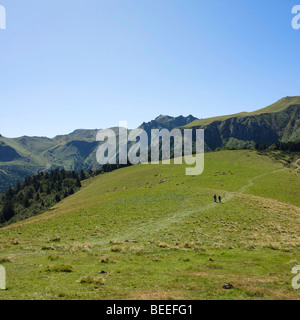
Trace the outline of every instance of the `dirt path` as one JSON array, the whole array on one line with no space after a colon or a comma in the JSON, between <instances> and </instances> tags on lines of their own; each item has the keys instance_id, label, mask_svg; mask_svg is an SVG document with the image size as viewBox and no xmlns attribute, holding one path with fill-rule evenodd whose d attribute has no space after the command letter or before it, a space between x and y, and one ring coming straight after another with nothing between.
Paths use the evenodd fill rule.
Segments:
<instances>
[{"instance_id":1,"label":"dirt path","mask_svg":"<svg viewBox=\"0 0 300 320\"><path fill-rule=\"evenodd\" d=\"M121 242L127 239L135 239L141 236L145 237L155 233L159 232L167 227L172 224L181 222L187 217L197 213L204 212L213 208L219 205L219 204L213 202L207 204L203 206L192 209L181 210L170 214L154 221L146 222L139 225L135 225L134 227L129 229L121 234L115 234L112 238L112 236L107 237L92 243L94 244L101 245L107 247L110 240L121 241ZM247 188L253 185L255 180L265 176L269 175L286 170L286 168L282 169L278 169L273 171L258 175L254 177L249 179L245 185L236 192L231 192L227 191L225 196L222 201L224 204L239 194L244 194Z\"/></svg>"},{"instance_id":2,"label":"dirt path","mask_svg":"<svg viewBox=\"0 0 300 320\"><path fill-rule=\"evenodd\" d=\"M297 170L300 170L300 158L296 160L293 164L294 165L295 165Z\"/></svg>"}]
</instances>

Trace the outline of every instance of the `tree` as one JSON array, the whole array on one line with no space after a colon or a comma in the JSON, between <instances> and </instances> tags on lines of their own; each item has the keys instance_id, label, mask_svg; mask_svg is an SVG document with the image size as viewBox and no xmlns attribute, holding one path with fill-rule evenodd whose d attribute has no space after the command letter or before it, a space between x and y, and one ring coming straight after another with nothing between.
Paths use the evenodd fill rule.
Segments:
<instances>
[{"instance_id":1,"label":"tree","mask_svg":"<svg viewBox=\"0 0 300 320\"><path fill-rule=\"evenodd\" d=\"M12 200L12 199L14 195L14 193L12 187L10 186L6 193L6 198L8 201Z\"/></svg>"},{"instance_id":2,"label":"tree","mask_svg":"<svg viewBox=\"0 0 300 320\"><path fill-rule=\"evenodd\" d=\"M26 208L30 207L30 203L28 198L26 196L24 202L24 207Z\"/></svg>"},{"instance_id":3,"label":"tree","mask_svg":"<svg viewBox=\"0 0 300 320\"><path fill-rule=\"evenodd\" d=\"M35 191L35 190L31 185L27 191L27 196L29 199L33 199Z\"/></svg>"},{"instance_id":4,"label":"tree","mask_svg":"<svg viewBox=\"0 0 300 320\"><path fill-rule=\"evenodd\" d=\"M78 175L76 175L78 174L74 171L73 170L71 174L73 179L76 179Z\"/></svg>"},{"instance_id":5,"label":"tree","mask_svg":"<svg viewBox=\"0 0 300 320\"><path fill-rule=\"evenodd\" d=\"M61 175L63 181L66 177L66 173L65 169L63 169L61 171Z\"/></svg>"},{"instance_id":6,"label":"tree","mask_svg":"<svg viewBox=\"0 0 300 320\"><path fill-rule=\"evenodd\" d=\"M25 192L21 191L17 194L16 199L16 201L21 204L23 204L25 197L24 193Z\"/></svg>"},{"instance_id":7,"label":"tree","mask_svg":"<svg viewBox=\"0 0 300 320\"><path fill-rule=\"evenodd\" d=\"M11 201L7 201L4 206L3 211L2 209L2 214L5 221L9 221L15 214L13 205Z\"/></svg>"},{"instance_id":8,"label":"tree","mask_svg":"<svg viewBox=\"0 0 300 320\"><path fill-rule=\"evenodd\" d=\"M80 180L82 181L86 179L86 178L85 174L83 170L81 170L80 173Z\"/></svg>"},{"instance_id":9,"label":"tree","mask_svg":"<svg viewBox=\"0 0 300 320\"><path fill-rule=\"evenodd\" d=\"M46 191L47 195L50 195L51 194L51 190L49 186L47 186L47 190Z\"/></svg>"},{"instance_id":10,"label":"tree","mask_svg":"<svg viewBox=\"0 0 300 320\"><path fill-rule=\"evenodd\" d=\"M82 185L81 184L79 177L77 177L76 186L77 187L81 188Z\"/></svg>"},{"instance_id":11,"label":"tree","mask_svg":"<svg viewBox=\"0 0 300 320\"><path fill-rule=\"evenodd\" d=\"M16 187L10 187L7 191L0 195L0 225L6 223L10 220L16 222L40 213L51 206L55 203L59 202L64 198L76 192L81 186L80 175L76 172L61 170L58 169L44 173L39 173L35 176L27 177L24 182L17 182ZM82 169L81 176L87 178L87 176Z\"/></svg>"},{"instance_id":12,"label":"tree","mask_svg":"<svg viewBox=\"0 0 300 320\"><path fill-rule=\"evenodd\" d=\"M22 186L21 187L21 183L18 179L16 187L16 193L17 193L21 190Z\"/></svg>"}]
</instances>

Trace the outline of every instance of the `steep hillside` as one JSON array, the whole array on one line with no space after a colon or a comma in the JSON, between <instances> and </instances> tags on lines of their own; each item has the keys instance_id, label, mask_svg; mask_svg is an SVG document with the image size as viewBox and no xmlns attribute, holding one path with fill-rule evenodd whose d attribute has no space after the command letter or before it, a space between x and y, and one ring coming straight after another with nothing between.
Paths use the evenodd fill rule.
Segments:
<instances>
[{"instance_id":1,"label":"steep hillside","mask_svg":"<svg viewBox=\"0 0 300 320\"><path fill-rule=\"evenodd\" d=\"M92 130L78 129L71 133L66 135L62 135L54 137L53 140L56 144L64 144L73 141L79 141L94 142L99 129Z\"/></svg>"},{"instance_id":2,"label":"steep hillside","mask_svg":"<svg viewBox=\"0 0 300 320\"><path fill-rule=\"evenodd\" d=\"M293 168L287 169L280 163L251 151L222 151L205 154L205 172L200 177L185 176L184 166L142 165L125 168L85 181L85 185L79 192L63 201L44 214L0 230L0 263L6 267L8 291L0 291L0 299L227 299L299 299L298 292L291 287L293 266L300 264L299 248L300 244L300 177ZM222 195L222 205L213 201L213 194ZM221 289L227 283L233 284L234 290Z\"/></svg>"},{"instance_id":3,"label":"steep hillside","mask_svg":"<svg viewBox=\"0 0 300 320\"><path fill-rule=\"evenodd\" d=\"M300 140L300 97L287 97L268 107L251 113L244 113L207 119L197 120L184 127L187 128L200 128L205 129L205 140L207 149L214 150L217 148L228 147L232 148L237 147L254 147L255 143L264 144L269 146L279 141L296 141Z\"/></svg>"},{"instance_id":4,"label":"steep hillside","mask_svg":"<svg viewBox=\"0 0 300 320\"><path fill-rule=\"evenodd\" d=\"M99 144L97 141L90 142L82 140L74 140L63 144L59 145L51 149L46 151L43 156L47 159L48 163L53 167L63 167L68 170L73 170L78 171L82 169L86 171L97 167L96 156L96 150ZM89 158L93 155L92 159Z\"/></svg>"},{"instance_id":5,"label":"steep hillside","mask_svg":"<svg viewBox=\"0 0 300 320\"><path fill-rule=\"evenodd\" d=\"M73 170L78 171L82 169L87 170L98 168L95 155L98 144L96 141L96 134L99 130L77 130L70 134L62 136L58 136L52 139L44 137L31 137L7 138L0 136L0 192L4 191L11 185L15 185L18 180L22 181L26 176L38 173L40 171L48 170L58 168L64 168L67 170Z\"/></svg>"},{"instance_id":6,"label":"steep hillside","mask_svg":"<svg viewBox=\"0 0 300 320\"><path fill-rule=\"evenodd\" d=\"M14 150L14 149L2 142L0 142L0 162L8 162L16 160L22 157Z\"/></svg>"},{"instance_id":7,"label":"steep hillside","mask_svg":"<svg viewBox=\"0 0 300 320\"><path fill-rule=\"evenodd\" d=\"M269 113L275 113L286 110L288 107L293 106L300 106L300 96L296 96L294 97L286 97L281 99L275 103L265 108L260 109L252 112L243 112L236 114L230 115L220 116L204 119L199 119L192 122L185 127L194 127L199 126L204 127L214 122L220 122L233 118L241 118L259 115Z\"/></svg>"}]
</instances>

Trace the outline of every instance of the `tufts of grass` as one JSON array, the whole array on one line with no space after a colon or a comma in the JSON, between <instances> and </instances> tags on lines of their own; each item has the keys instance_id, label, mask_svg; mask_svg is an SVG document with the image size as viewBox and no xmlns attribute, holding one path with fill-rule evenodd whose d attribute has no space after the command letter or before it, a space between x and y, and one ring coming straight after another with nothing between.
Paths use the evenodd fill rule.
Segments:
<instances>
[{"instance_id":1,"label":"tufts of grass","mask_svg":"<svg viewBox=\"0 0 300 320\"><path fill-rule=\"evenodd\" d=\"M11 258L7 257L2 257L4 258L0 258L0 264L8 263L12 263L12 262Z\"/></svg>"},{"instance_id":2,"label":"tufts of grass","mask_svg":"<svg viewBox=\"0 0 300 320\"><path fill-rule=\"evenodd\" d=\"M98 286L102 285L101 286L105 284L105 280L103 278L95 277L91 275L88 275L84 277L79 280L79 283L82 284L93 284Z\"/></svg>"},{"instance_id":3,"label":"tufts of grass","mask_svg":"<svg viewBox=\"0 0 300 320\"><path fill-rule=\"evenodd\" d=\"M167 243L163 242L158 242L157 245L159 248L168 248L169 247Z\"/></svg>"},{"instance_id":4,"label":"tufts of grass","mask_svg":"<svg viewBox=\"0 0 300 320\"><path fill-rule=\"evenodd\" d=\"M122 241L117 240L113 240L109 242L111 243L109 244L116 245L121 245L125 243Z\"/></svg>"},{"instance_id":5,"label":"tufts of grass","mask_svg":"<svg viewBox=\"0 0 300 320\"><path fill-rule=\"evenodd\" d=\"M90 252L91 250L91 244L89 243L75 243L71 246L70 251L72 253L74 253L78 251L85 251Z\"/></svg>"},{"instance_id":6,"label":"tufts of grass","mask_svg":"<svg viewBox=\"0 0 300 320\"><path fill-rule=\"evenodd\" d=\"M45 271L47 272L60 273L72 273L74 271L72 267L73 266L67 265L61 265L57 266L51 267L49 265Z\"/></svg>"},{"instance_id":7,"label":"tufts of grass","mask_svg":"<svg viewBox=\"0 0 300 320\"><path fill-rule=\"evenodd\" d=\"M51 242L60 242L61 240L62 239L58 236L55 236L51 238L50 241Z\"/></svg>"},{"instance_id":8,"label":"tufts of grass","mask_svg":"<svg viewBox=\"0 0 300 320\"><path fill-rule=\"evenodd\" d=\"M184 248L189 249L191 249L195 247L195 243L193 242L185 242L184 244Z\"/></svg>"},{"instance_id":9,"label":"tufts of grass","mask_svg":"<svg viewBox=\"0 0 300 320\"><path fill-rule=\"evenodd\" d=\"M49 255L47 259L51 261L55 261L59 259L60 258L56 255Z\"/></svg>"},{"instance_id":10,"label":"tufts of grass","mask_svg":"<svg viewBox=\"0 0 300 320\"><path fill-rule=\"evenodd\" d=\"M42 246L41 250L44 251L51 251L55 250L54 247L50 246Z\"/></svg>"},{"instance_id":11,"label":"tufts of grass","mask_svg":"<svg viewBox=\"0 0 300 320\"><path fill-rule=\"evenodd\" d=\"M119 246L115 246L110 249L112 252L118 253L116 252L122 252L123 249Z\"/></svg>"},{"instance_id":12,"label":"tufts of grass","mask_svg":"<svg viewBox=\"0 0 300 320\"><path fill-rule=\"evenodd\" d=\"M102 257L101 259L101 263L108 264L110 261L111 260L107 257Z\"/></svg>"}]
</instances>

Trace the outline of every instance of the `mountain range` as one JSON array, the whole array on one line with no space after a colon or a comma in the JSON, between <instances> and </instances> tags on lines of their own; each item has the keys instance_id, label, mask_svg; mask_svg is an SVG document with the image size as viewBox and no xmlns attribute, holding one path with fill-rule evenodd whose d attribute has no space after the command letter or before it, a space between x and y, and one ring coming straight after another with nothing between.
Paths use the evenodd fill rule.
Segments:
<instances>
[{"instance_id":1,"label":"mountain range","mask_svg":"<svg viewBox=\"0 0 300 320\"><path fill-rule=\"evenodd\" d=\"M225 147L232 148L252 148L257 143L269 146L279 141L287 142L300 140L300 96L286 97L267 107L253 112L244 112L237 114L204 119L198 119L191 115L184 117L173 117L162 115L149 122L144 122L139 128L143 129L149 134L152 129L160 129L164 128L171 130L175 128L186 129L205 129L205 146L207 151ZM14 185L18 180L22 180L27 176L42 171L50 170L56 168L63 168L74 171L95 169L99 167L96 161L96 150L100 143L95 140L98 129L90 130L79 129L69 134L57 136L52 139L44 137L31 137L25 136L17 138L7 138L0 135L0 192L6 190L10 185ZM118 128L113 128L117 134Z\"/></svg>"}]
</instances>

